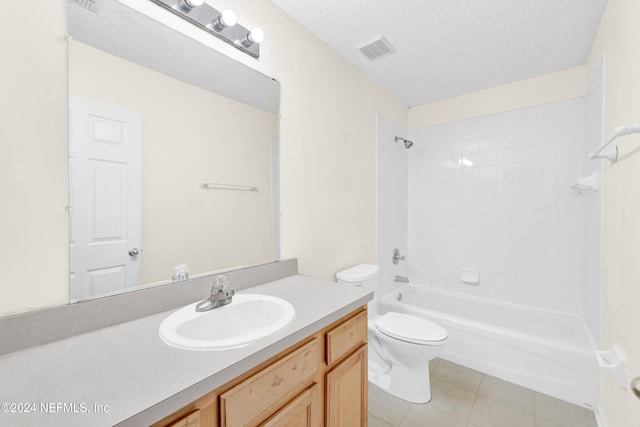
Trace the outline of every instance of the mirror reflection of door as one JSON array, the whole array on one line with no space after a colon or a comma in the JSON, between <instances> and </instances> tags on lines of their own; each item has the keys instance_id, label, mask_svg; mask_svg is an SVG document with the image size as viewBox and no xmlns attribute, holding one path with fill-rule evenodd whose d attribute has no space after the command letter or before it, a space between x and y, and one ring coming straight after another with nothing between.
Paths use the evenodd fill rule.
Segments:
<instances>
[{"instance_id":1,"label":"mirror reflection of door","mask_svg":"<svg viewBox=\"0 0 640 427\"><path fill-rule=\"evenodd\" d=\"M140 282L141 236L141 115L136 112L82 97L71 97L70 102L70 177L71 218L70 255L71 262L70 295L72 301L118 292L130 287L138 286Z\"/></svg>"}]
</instances>

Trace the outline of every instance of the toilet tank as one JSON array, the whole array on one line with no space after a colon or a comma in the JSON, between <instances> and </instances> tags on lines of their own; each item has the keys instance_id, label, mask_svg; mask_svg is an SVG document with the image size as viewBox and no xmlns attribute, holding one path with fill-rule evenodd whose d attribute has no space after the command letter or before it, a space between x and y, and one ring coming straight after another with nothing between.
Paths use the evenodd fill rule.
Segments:
<instances>
[{"instance_id":1,"label":"toilet tank","mask_svg":"<svg viewBox=\"0 0 640 427\"><path fill-rule=\"evenodd\" d=\"M347 284L354 286L363 287L367 289L375 290L379 274L379 266L375 265L361 264L339 272L335 275L338 283Z\"/></svg>"},{"instance_id":2,"label":"toilet tank","mask_svg":"<svg viewBox=\"0 0 640 427\"><path fill-rule=\"evenodd\" d=\"M339 272L336 275L337 282L340 284L344 284L352 286L362 287L374 292L374 299L367 304L368 310L368 316L371 317L378 313L378 299L377 288L379 273L379 266L375 265L361 264Z\"/></svg>"}]
</instances>

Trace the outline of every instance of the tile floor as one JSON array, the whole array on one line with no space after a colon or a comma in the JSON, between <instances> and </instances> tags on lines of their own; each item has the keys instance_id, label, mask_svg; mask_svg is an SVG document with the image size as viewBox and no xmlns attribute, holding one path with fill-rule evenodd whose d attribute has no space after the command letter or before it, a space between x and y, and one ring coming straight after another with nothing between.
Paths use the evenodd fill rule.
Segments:
<instances>
[{"instance_id":1,"label":"tile floor","mask_svg":"<svg viewBox=\"0 0 640 427\"><path fill-rule=\"evenodd\" d=\"M597 426L593 412L588 410L447 361L442 359L435 359L430 362L432 399L428 404L412 404L389 395L371 384L369 386L369 427L593 427Z\"/></svg>"}]
</instances>

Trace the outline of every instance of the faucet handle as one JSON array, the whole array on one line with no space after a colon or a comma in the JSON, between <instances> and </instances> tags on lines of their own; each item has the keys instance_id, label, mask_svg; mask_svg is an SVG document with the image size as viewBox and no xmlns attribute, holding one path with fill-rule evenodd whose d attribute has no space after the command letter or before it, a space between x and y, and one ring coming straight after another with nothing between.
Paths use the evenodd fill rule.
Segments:
<instances>
[{"instance_id":1,"label":"faucet handle","mask_svg":"<svg viewBox=\"0 0 640 427\"><path fill-rule=\"evenodd\" d=\"M397 265L399 261L404 260L405 260L405 256L400 254L399 248L398 250L397 248L393 250L393 254L392 261L394 265Z\"/></svg>"},{"instance_id":2,"label":"faucet handle","mask_svg":"<svg viewBox=\"0 0 640 427\"><path fill-rule=\"evenodd\" d=\"M224 291L228 285L229 281L227 276L223 274L219 274L221 275L216 276L214 280L214 289L216 289L216 291Z\"/></svg>"}]
</instances>

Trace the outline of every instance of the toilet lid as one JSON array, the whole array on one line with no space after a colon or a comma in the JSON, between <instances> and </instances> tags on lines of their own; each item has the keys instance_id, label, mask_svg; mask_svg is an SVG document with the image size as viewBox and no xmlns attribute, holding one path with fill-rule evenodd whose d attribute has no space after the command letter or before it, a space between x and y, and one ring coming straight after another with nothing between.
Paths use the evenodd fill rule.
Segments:
<instances>
[{"instance_id":1,"label":"toilet lid","mask_svg":"<svg viewBox=\"0 0 640 427\"><path fill-rule=\"evenodd\" d=\"M404 341L422 344L440 343L447 338L447 331L442 327L426 319L415 316L402 313L393 312L389 312L379 318L376 323L377 329L382 333L391 337Z\"/></svg>"}]
</instances>

